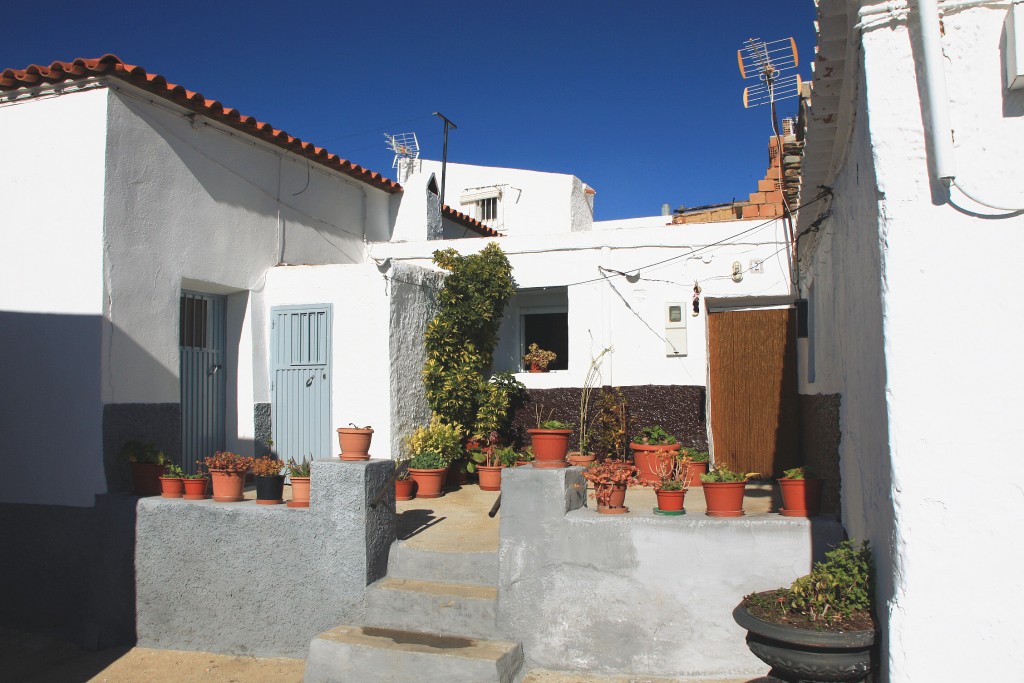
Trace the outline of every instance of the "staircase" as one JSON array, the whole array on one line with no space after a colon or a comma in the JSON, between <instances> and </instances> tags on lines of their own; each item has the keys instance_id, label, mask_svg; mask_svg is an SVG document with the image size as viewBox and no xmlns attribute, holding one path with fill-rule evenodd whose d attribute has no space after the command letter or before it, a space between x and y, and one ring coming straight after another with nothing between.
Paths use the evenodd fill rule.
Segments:
<instances>
[{"instance_id":1,"label":"staircase","mask_svg":"<svg viewBox=\"0 0 1024 683\"><path fill-rule=\"evenodd\" d=\"M368 587L366 597L367 616L362 626L340 626L318 635L312 642L306 662L305 683L349 682L374 683L410 681L448 683L519 682L525 674L522 645L498 638L496 623L498 562L497 551L457 552L416 547L406 541L397 541L390 550L387 576Z\"/></svg>"}]
</instances>

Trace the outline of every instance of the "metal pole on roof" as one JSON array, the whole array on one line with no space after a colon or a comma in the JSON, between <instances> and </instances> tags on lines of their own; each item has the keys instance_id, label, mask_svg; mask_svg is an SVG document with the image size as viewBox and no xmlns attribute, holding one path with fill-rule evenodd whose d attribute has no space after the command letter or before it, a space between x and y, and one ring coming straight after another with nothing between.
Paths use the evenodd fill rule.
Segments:
<instances>
[{"instance_id":1,"label":"metal pole on roof","mask_svg":"<svg viewBox=\"0 0 1024 683\"><path fill-rule=\"evenodd\" d=\"M457 126L440 112L434 112L433 115L438 117L444 121L444 141L443 146L442 175L440 193L441 204L445 205L445 185L448 138L449 129L457 129Z\"/></svg>"}]
</instances>

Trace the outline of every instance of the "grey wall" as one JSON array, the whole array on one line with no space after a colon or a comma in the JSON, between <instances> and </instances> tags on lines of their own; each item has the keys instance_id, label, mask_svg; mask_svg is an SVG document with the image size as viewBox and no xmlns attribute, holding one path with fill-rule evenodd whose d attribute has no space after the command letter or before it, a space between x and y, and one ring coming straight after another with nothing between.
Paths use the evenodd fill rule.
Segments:
<instances>
[{"instance_id":1,"label":"grey wall","mask_svg":"<svg viewBox=\"0 0 1024 683\"><path fill-rule=\"evenodd\" d=\"M799 402L801 418L801 450L804 463L814 468L817 473L825 479L822 495L822 512L840 512L841 480L839 461L839 449L841 437L840 418L841 396L837 394L815 394L813 395L799 395Z\"/></svg>"},{"instance_id":2,"label":"grey wall","mask_svg":"<svg viewBox=\"0 0 1024 683\"><path fill-rule=\"evenodd\" d=\"M584 504L586 491L580 468L545 470L522 467L503 472L500 533L498 626L507 638L522 641L529 665L555 669L567 668L597 673L708 677L759 675L766 669L745 647L745 631L734 624L730 613L746 593L785 586L809 571L814 556L842 538L842 528L836 521L789 518L768 514L729 519L692 515L665 518L637 508L625 515L601 515Z\"/></svg>"},{"instance_id":3,"label":"grey wall","mask_svg":"<svg viewBox=\"0 0 1024 683\"><path fill-rule=\"evenodd\" d=\"M140 500L136 554L138 645L147 647L205 651L244 655L304 657L312 636L343 623L358 623L365 614L364 597L366 585L384 575L390 543L395 539L393 485L377 508L367 508L367 502L387 483L394 466L390 461L374 460L362 462L318 461L313 464L311 506L307 509L257 505L254 501L236 503L150 498Z\"/></svg>"},{"instance_id":4,"label":"grey wall","mask_svg":"<svg viewBox=\"0 0 1024 683\"><path fill-rule=\"evenodd\" d=\"M109 491L132 492L132 483L129 465L122 460L120 456L124 442L131 440L153 443L175 463L181 464L181 446L182 428L180 403L125 403L121 404L104 404L103 409L103 460Z\"/></svg>"}]
</instances>

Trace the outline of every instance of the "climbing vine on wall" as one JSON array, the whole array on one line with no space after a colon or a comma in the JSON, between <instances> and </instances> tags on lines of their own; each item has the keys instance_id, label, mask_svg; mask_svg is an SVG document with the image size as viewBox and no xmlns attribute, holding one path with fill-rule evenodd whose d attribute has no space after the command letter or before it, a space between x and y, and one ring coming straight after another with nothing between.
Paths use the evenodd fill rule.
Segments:
<instances>
[{"instance_id":1,"label":"climbing vine on wall","mask_svg":"<svg viewBox=\"0 0 1024 683\"><path fill-rule=\"evenodd\" d=\"M515 288L511 265L500 247L491 242L477 254L461 255L453 249L439 250L433 254L433 262L449 272L438 295L439 308L436 317L428 324L425 340L427 358L423 373L427 399L430 409L446 422L460 425L468 431L474 431L481 402L489 393L488 378L503 313Z\"/></svg>"}]
</instances>

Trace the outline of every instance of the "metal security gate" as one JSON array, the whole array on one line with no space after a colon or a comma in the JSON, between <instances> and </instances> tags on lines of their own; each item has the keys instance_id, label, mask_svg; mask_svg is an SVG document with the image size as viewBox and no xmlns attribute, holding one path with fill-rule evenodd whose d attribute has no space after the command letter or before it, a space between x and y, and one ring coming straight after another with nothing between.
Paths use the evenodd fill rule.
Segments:
<instances>
[{"instance_id":1,"label":"metal security gate","mask_svg":"<svg viewBox=\"0 0 1024 683\"><path fill-rule=\"evenodd\" d=\"M785 469L800 465L799 410L797 392L795 315L793 308L714 312L708 315L710 416L715 462L727 463L731 469L777 477Z\"/></svg>"},{"instance_id":2,"label":"metal security gate","mask_svg":"<svg viewBox=\"0 0 1024 683\"><path fill-rule=\"evenodd\" d=\"M330 405L331 387L330 355L331 305L288 306L274 307L271 311L271 385L272 429L275 451L281 459L323 459L332 456Z\"/></svg>"},{"instance_id":3,"label":"metal security gate","mask_svg":"<svg viewBox=\"0 0 1024 683\"><path fill-rule=\"evenodd\" d=\"M225 356L226 297L183 291L180 298L179 332L180 360L179 370L182 417L182 467L189 473L197 471L196 461L225 448L225 412L226 374L224 370Z\"/></svg>"}]
</instances>

